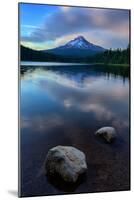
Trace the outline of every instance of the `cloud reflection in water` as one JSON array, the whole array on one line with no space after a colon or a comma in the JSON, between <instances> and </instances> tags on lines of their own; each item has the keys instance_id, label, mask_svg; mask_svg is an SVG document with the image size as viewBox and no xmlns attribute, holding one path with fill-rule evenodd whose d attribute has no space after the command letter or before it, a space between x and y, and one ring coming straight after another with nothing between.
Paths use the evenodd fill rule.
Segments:
<instances>
[{"instance_id":1,"label":"cloud reflection in water","mask_svg":"<svg viewBox=\"0 0 134 200\"><path fill-rule=\"evenodd\" d=\"M125 117L128 116L128 102L129 90L128 81L124 85L120 76L116 78L111 74L109 74L108 79L105 73L100 74L94 71L82 71L75 73L70 71L64 70L66 71L54 70L37 69L33 71L25 74L23 78L23 84L31 82L32 86L36 85L40 92L54 99L55 103L59 104L64 110L64 112L69 112L72 110L79 112L79 114L84 115L85 112L89 114L93 113L96 120L101 121L110 122L114 127L121 128L128 127L128 119ZM29 126L37 128L41 130L45 130L50 127L52 128L63 124L63 117L61 113L58 113L58 109L57 112L54 116L37 116L30 119L22 119L22 127ZM66 122L64 120L64 125ZM44 104L45 107L45 101Z\"/></svg>"}]
</instances>

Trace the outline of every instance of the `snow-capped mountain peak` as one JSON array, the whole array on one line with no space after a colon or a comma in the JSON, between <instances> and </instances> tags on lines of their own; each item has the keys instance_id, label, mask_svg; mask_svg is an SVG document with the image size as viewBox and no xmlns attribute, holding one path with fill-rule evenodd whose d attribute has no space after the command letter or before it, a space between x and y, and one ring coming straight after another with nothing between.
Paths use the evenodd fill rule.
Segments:
<instances>
[{"instance_id":1,"label":"snow-capped mountain peak","mask_svg":"<svg viewBox=\"0 0 134 200\"><path fill-rule=\"evenodd\" d=\"M44 52L51 53L55 55L61 56L65 57L63 56L74 57L72 56L79 57L87 57L92 55L96 55L94 54L105 51L106 49L102 48L104 47L99 46L87 41L83 36L79 36L70 41L65 44L65 45L54 48L55 49L44 50Z\"/></svg>"},{"instance_id":2,"label":"snow-capped mountain peak","mask_svg":"<svg viewBox=\"0 0 134 200\"><path fill-rule=\"evenodd\" d=\"M93 44L89 42L82 36L79 36L74 39L70 41L64 45L59 47L61 49L68 49L66 48L70 49L68 48L81 49L89 49L95 51L104 51L104 48L101 47Z\"/></svg>"}]
</instances>

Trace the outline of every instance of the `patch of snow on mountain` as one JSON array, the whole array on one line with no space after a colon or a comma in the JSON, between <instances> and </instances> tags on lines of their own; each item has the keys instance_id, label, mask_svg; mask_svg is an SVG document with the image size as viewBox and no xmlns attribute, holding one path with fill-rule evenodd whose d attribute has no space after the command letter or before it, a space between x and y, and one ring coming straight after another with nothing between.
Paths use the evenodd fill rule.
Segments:
<instances>
[{"instance_id":1,"label":"patch of snow on mountain","mask_svg":"<svg viewBox=\"0 0 134 200\"><path fill-rule=\"evenodd\" d=\"M89 49L95 51L101 51L105 50L101 47L93 44L87 41L83 36L80 36L78 37L73 40L72 40L66 44L58 48L64 49L68 48L83 49Z\"/></svg>"}]
</instances>

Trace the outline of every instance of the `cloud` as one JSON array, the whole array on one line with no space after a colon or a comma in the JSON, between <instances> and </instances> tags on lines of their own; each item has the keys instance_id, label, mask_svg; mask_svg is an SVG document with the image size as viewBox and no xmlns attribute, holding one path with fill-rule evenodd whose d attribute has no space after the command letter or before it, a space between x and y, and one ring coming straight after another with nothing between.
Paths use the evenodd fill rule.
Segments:
<instances>
[{"instance_id":1,"label":"cloud","mask_svg":"<svg viewBox=\"0 0 134 200\"><path fill-rule=\"evenodd\" d=\"M106 35L105 40L106 40L108 36L112 38L120 39L120 37L127 38L128 40L129 32L129 11L125 10L100 9L82 8L84 9L72 7L60 7L63 8L54 13L52 13L46 17L40 26L36 28L34 27L29 36L21 36L21 41L26 42L40 42L51 41L55 42L61 38L67 37L70 35L74 35L79 33L83 34L96 32L96 37L100 34L104 34Z\"/></svg>"},{"instance_id":2,"label":"cloud","mask_svg":"<svg viewBox=\"0 0 134 200\"><path fill-rule=\"evenodd\" d=\"M61 9L62 11L67 12L71 9L73 8L68 6L63 7L62 5Z\"/></svg>"},{"instance_id":3,"label":"cloud","mask_svg":"<svg viewBox=\"0 0 134 200\"><path fill-rule=\"evenodd\" d=\"M37 29L37 26L29 25L21 25L22 28L31 29Z\"/></svg>"}]
</instances>

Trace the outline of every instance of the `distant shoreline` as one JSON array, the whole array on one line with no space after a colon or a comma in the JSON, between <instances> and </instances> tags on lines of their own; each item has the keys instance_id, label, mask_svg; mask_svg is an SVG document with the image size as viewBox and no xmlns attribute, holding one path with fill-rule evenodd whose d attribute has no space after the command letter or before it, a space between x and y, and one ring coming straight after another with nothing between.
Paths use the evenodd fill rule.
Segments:
<instances>
[{"instance_id":1,"label":"distant shoreline","mask_svg":"<svg viewBox=\"0 0 134 200\"><path fill-rule=\"evenodd\" d=\"M114 66L117 67L115 66L124 67L130 67L130 64L121 64L107 63L92 63L95 65L101 65L110 66Z\"/></svg>"},{"instance_id":2,"label":"distant shoreline","mask_svg":"<svg viewBox=\"0 0 134 200\"><path fill-rule=\"evenodd\" d=\"M41 66L45 65L43 66L50 65L48 66L53 65L57 66L60 65L64 66L71 65L93 65L90 63L73 63L59 62L45 62L31 61L21 61L20 64L22 66L32 66L30 65L35 66Z\"/></svg>"},{"instance_id":3,"label":"distant shoreline","mask_svg":"<svg viewBox=\"0 0 134 200\"><path fill-rule=\"evenodd\" d=\"M130 64L121 64L105 63L81 63L77 62L79 63L75 63L59 62L45 62L39 61L41 62L37 61L20 61L20 66L47 66L54 65L56 66L61 65L63 66L72 65L76 66L74 65L96 65L105 66L103 65L107 66L122 67L130 67Z\"/></svg>"}]
</instances>

